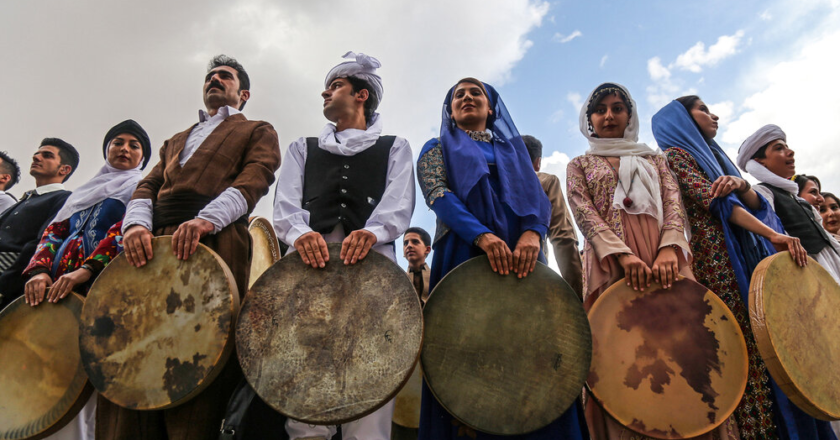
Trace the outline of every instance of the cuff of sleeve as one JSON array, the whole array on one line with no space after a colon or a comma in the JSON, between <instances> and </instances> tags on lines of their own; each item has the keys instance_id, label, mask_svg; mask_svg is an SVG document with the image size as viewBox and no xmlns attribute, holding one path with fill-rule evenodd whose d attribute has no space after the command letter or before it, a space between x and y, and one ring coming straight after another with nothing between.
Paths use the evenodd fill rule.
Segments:
<instances>
[{"instance_id":1,"label":"cuff of sleeve","mask_svg":"<svg viewBox=\"0 0 840 440\"><path fill-rule=\"evenodd\" d=\"M129 202L127 206L121 231L124 234L126 230L135 225L140 225L150 231L153 229L152 221L153 216L152 211L152 201L149 199L136 199Z\"/></svg>"},{"instance_id":2,"label":"cuff of sleeve","mask_svg":"<svg viewBox=\"0 0 840 440\"><path fill-rule=\"evenodd\" d=\"M605 231L606 233L601 233L596 235L589 240L594 250L599 261L601 261L609 255L623 253L632 253L631 249L611 231Z\"/></svg>"},{"instance_id":3,"label":"cuff of sleeve","mask_svg":"<svg viewBox=\"0 0 840 440\"><path fill-rule=\"evenodd\" d=\"M385 243L388 237L387 232L384 227L378 226L372 227L366 227L362 229L372 233L375 237L377 241L376 244L380 244Z\"/></svg>"},{"instance_id":4,"label":"cuff of sleeve","mask_svg":"<svg viewBox=\"0 0 840 440\"><path fill-rule=\"evenodd\" d=\"M27 272L23 274L25 277L30 278L43 273L47 273L47 275L50 271L50 270L44 267L36 267Z\"/></svg>"},{"instance_id":5,"label":"cuff of sleeve","mask_svg":"<svg viewBox=\"0 0 840 440\"><path fill-rule=\"evenodd\" d=\"M307 233L312 232L312 229L307 227L293 227L286 235L286 239L290 242L286 243L290 247L294 248L294 244L297 240L299 238L303 235Z\"/></svg>"},{"instance_id":6,"label":"cuff of sleeve","mask_svg":"<svg viewBox=\"0 0 840 440\"><path fill-rule=\"evenodd\" d=\"M247 213L248 206L244 197L240 191L232 187L228 188L201 210L196 217L207 221L214 225L213 235L217 233L237 219L241 217Z\"/></svg>"},{"instance_id":7,"label":"cuff of sleeve","mask_svg":"<svg viewBox=\"0 0 840 440\"><path fill-rule=\"evenodd\" d=\"M659 249L670 246L675 246L680 248L683 252L683 258L688 262L692 262L692 252L684 234L680 231L673 229L667 229L662 232Z\"/></svg>"}]
</instances>

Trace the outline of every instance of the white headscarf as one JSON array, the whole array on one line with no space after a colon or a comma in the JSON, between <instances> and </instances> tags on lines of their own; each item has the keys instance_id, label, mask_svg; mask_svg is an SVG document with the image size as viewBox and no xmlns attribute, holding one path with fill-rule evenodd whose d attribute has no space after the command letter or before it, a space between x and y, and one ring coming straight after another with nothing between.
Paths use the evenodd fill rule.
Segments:
<instances>
[{"instance_id":1,"label":"white headscarf","mask_svg":"<svg viewBox=\"0 0 840 440\"><path fill-rule=\"evenodd\" d=\"M744 141L739 149L737 160L739 167L752 175L761 182L772 185L787 191L798 197L798 185L793 181L782 177L774 173L757 161L751 158L755 153L764 146L776 140L782 140L786 142L786 135L780 127L772 124L769 124L762 127Z\"/></svg>"},{"instance_id":2,"label":"white headscarf","mask_svg":"<svg viewBox=\"0 0 840 440\"><path fill-rule=\"evenodd\" d=\"M337 78L352 77L360 79L368 83L372 87L372 92L376 97L378 102L381 102L384 92L381 77L376 72L377 68L381 67L380 61L373 57L361 53L357 54L349 50L342 58L354 60L341 63L330 70L325 79L325 88L328 88L331 82Z\"/></svg>"},{"instance_id":3,"label":"white headscarf","mask_svg":"<svg viewBox=\"0 0 840 440\"><path fill-rule=\"evenodd\" d=\"M142 159L137 167L131 170L121 170L114 167L106 159L105 163L93 178L72 192L61 209L50 223L60 222L69 218L75 213L86 209L108 198L116 199L127 205L142 175L141 168L143 164Z\"/></svg>"},{"instance_id":4,"label":"white headscarf","mask_svg":"<svg viewBox=\"0 0 840 440\"><path fill-rule=\"evenodd\" d=\"M617 185L612 204L613 208L625 210L628 214L646 214L656 219L661 227L663 220L663 207L659 181L659 174L656 168L642 157L661 154L660 150L653 150L645 144L638 142L639 118L635 102L625 87L615 83L606 83L599 86L589 95L580 112L580 131L587 139L590 145L587 154L610 157L621 157L618 173L621 184ZM622 138L605 139L596 137L590 128L587 110L593 97L604 86L610 86L621 90L630 104L630 120ZM630 207L626 207L623 202L628 196L633 202Z\"/></svg>"}]
</instances>

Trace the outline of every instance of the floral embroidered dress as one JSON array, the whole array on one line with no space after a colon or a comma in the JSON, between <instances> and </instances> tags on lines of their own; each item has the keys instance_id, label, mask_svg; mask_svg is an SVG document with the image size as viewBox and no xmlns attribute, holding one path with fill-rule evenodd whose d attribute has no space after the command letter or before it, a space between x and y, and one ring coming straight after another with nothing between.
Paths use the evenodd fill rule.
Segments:
<instances>
[{"instance_id":1,"label":"floral embroidered dress","mask_svg":"<svg viewBox=\"0 0 840 440\"><path fill-rule=\"evenodd\" d=\"M86 262L98 272L114 258L122 249L122 235L120 231L123 216L125 212L125 206L121 201L109 198L90 207L75 213L68 219L51 224L45 231L33 257L23 274L29 276L47 271L54 280L62 275L76 270Z\"/></svg>"}]
</instances>

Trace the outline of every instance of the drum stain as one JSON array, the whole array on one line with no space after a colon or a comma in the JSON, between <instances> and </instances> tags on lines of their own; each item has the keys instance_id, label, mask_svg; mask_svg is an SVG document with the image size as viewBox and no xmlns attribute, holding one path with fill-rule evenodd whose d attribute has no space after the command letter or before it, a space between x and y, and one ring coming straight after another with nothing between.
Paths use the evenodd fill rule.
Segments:
<instances>
[{"instance_id":1,"label":"drum stain","mask_svg":"<svg viewBox=\"0 0 840 440\"><path fill-rule=\"evenodd\" d=\"M184 302L184 305L186 312L190 313L194 313L195 309L195 299L190 293Z\"/></svg>"},{"instance_id":2,"label":"drum stain","mask_svg":"<svg viewBox=\"0 0 840 440\"><path fill-rule=\"evenodd\" d=\"M644 344L636 349L636 363L627 370L625 385L637 388L645 377L650 380L651 391L660 394L664 392L664 386L670 384L670 378L675 372L661 359L665 357L672 359L682 370L680 374L692 389L701 394L701 400L713 410L708 417L713 424L718 407L714 403L719 393L712 388L711 371L721 374L720 345L715 334L705 326L705 319L713 310L704 298L706 288L698 284L685 282L677 288L668 290L660 289L633 300L617 315L618 327L627 332L637 327L643 334ZM645 365L642 369L637 365Z\"/></svg>"},{"instance_id":3,"label":"drum stain","mask_svg":"<svg viewBox=\"0 0 840 440\"><path fill-rule=\"evenodd\" d=\"M179 294L173 288L170 292L166 299L166 313L171 315L179 308L180 308L183 303L181 299Z\"/></svg>"},{"instance_id":4,"label":"drum stain","mask_svg":"<svg viewBox=\"0 0 840 440\"><path fill-rule=\"evenodd\" d=\"M675 430L672 425L670 432L658 429L648 429L644 423L644 422L634 418L633 422L629 424L628 427L638 432L648 434L660 438L682 438L683 436Z\"/></svg>"},{"instance_id":5,"label":"drum stain","mask_svg":"<svg viewBox=\"0 0 840 440\"><path fill-rule=\"evenodd\" d=\"M113 333L115 329L115 325L112 319L108 316L101 316L94 319L94 324L90 331L90 336L101 337L110 337Z\"/></svg>"},{"instance_id":6,"label":"drum stain","mask_svg":"<svg viewBox=\"0 0 840 440\"><path fill-rule=\"evenodd\" d=\"M198 385L206 376L206 368L198 364L208 356L195 353L192 361L181 362L181 360L176 358L166 358L166 370L163 376L164 387L169 397L172 401L176 401L195 389Z\"/></svg>"}]
</instances>

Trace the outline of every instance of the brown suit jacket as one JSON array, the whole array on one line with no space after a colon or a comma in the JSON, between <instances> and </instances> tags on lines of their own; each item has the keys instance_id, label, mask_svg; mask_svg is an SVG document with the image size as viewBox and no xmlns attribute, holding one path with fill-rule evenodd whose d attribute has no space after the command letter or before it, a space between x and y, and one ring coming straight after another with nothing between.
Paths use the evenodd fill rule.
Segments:
<instances>
[{"instance_id":1,"label":"brown suit jacket","mask_svg":"<svg viewBox=\"0 0 840 440\"><path fill-rule=\"evenodd\" d=\"M548 237L553 247L555 259L563 277L578 294L582 296L582 268L580 255L577 246L577 238L569 211L566 206L558 176L540 172L536 172L542 187L549 199L551 206L551 215L548 233Z\"/></svg>"},{"instance_id":2,"label":"brown suit jacket","mask_svg":"<svg viewBox=\"0 0 840 440\"><path fill-rule=\"evenodd\" d=\"M421 300L421 304L425 304L429 297L429 288L430 270L428 264L424 264L424 266L422 270L422 274L424 283L423 292L417 292ZM409 279L413 283L414 276L410 269L406 271L406 273Z\"/></svg>"}]
</instances>

